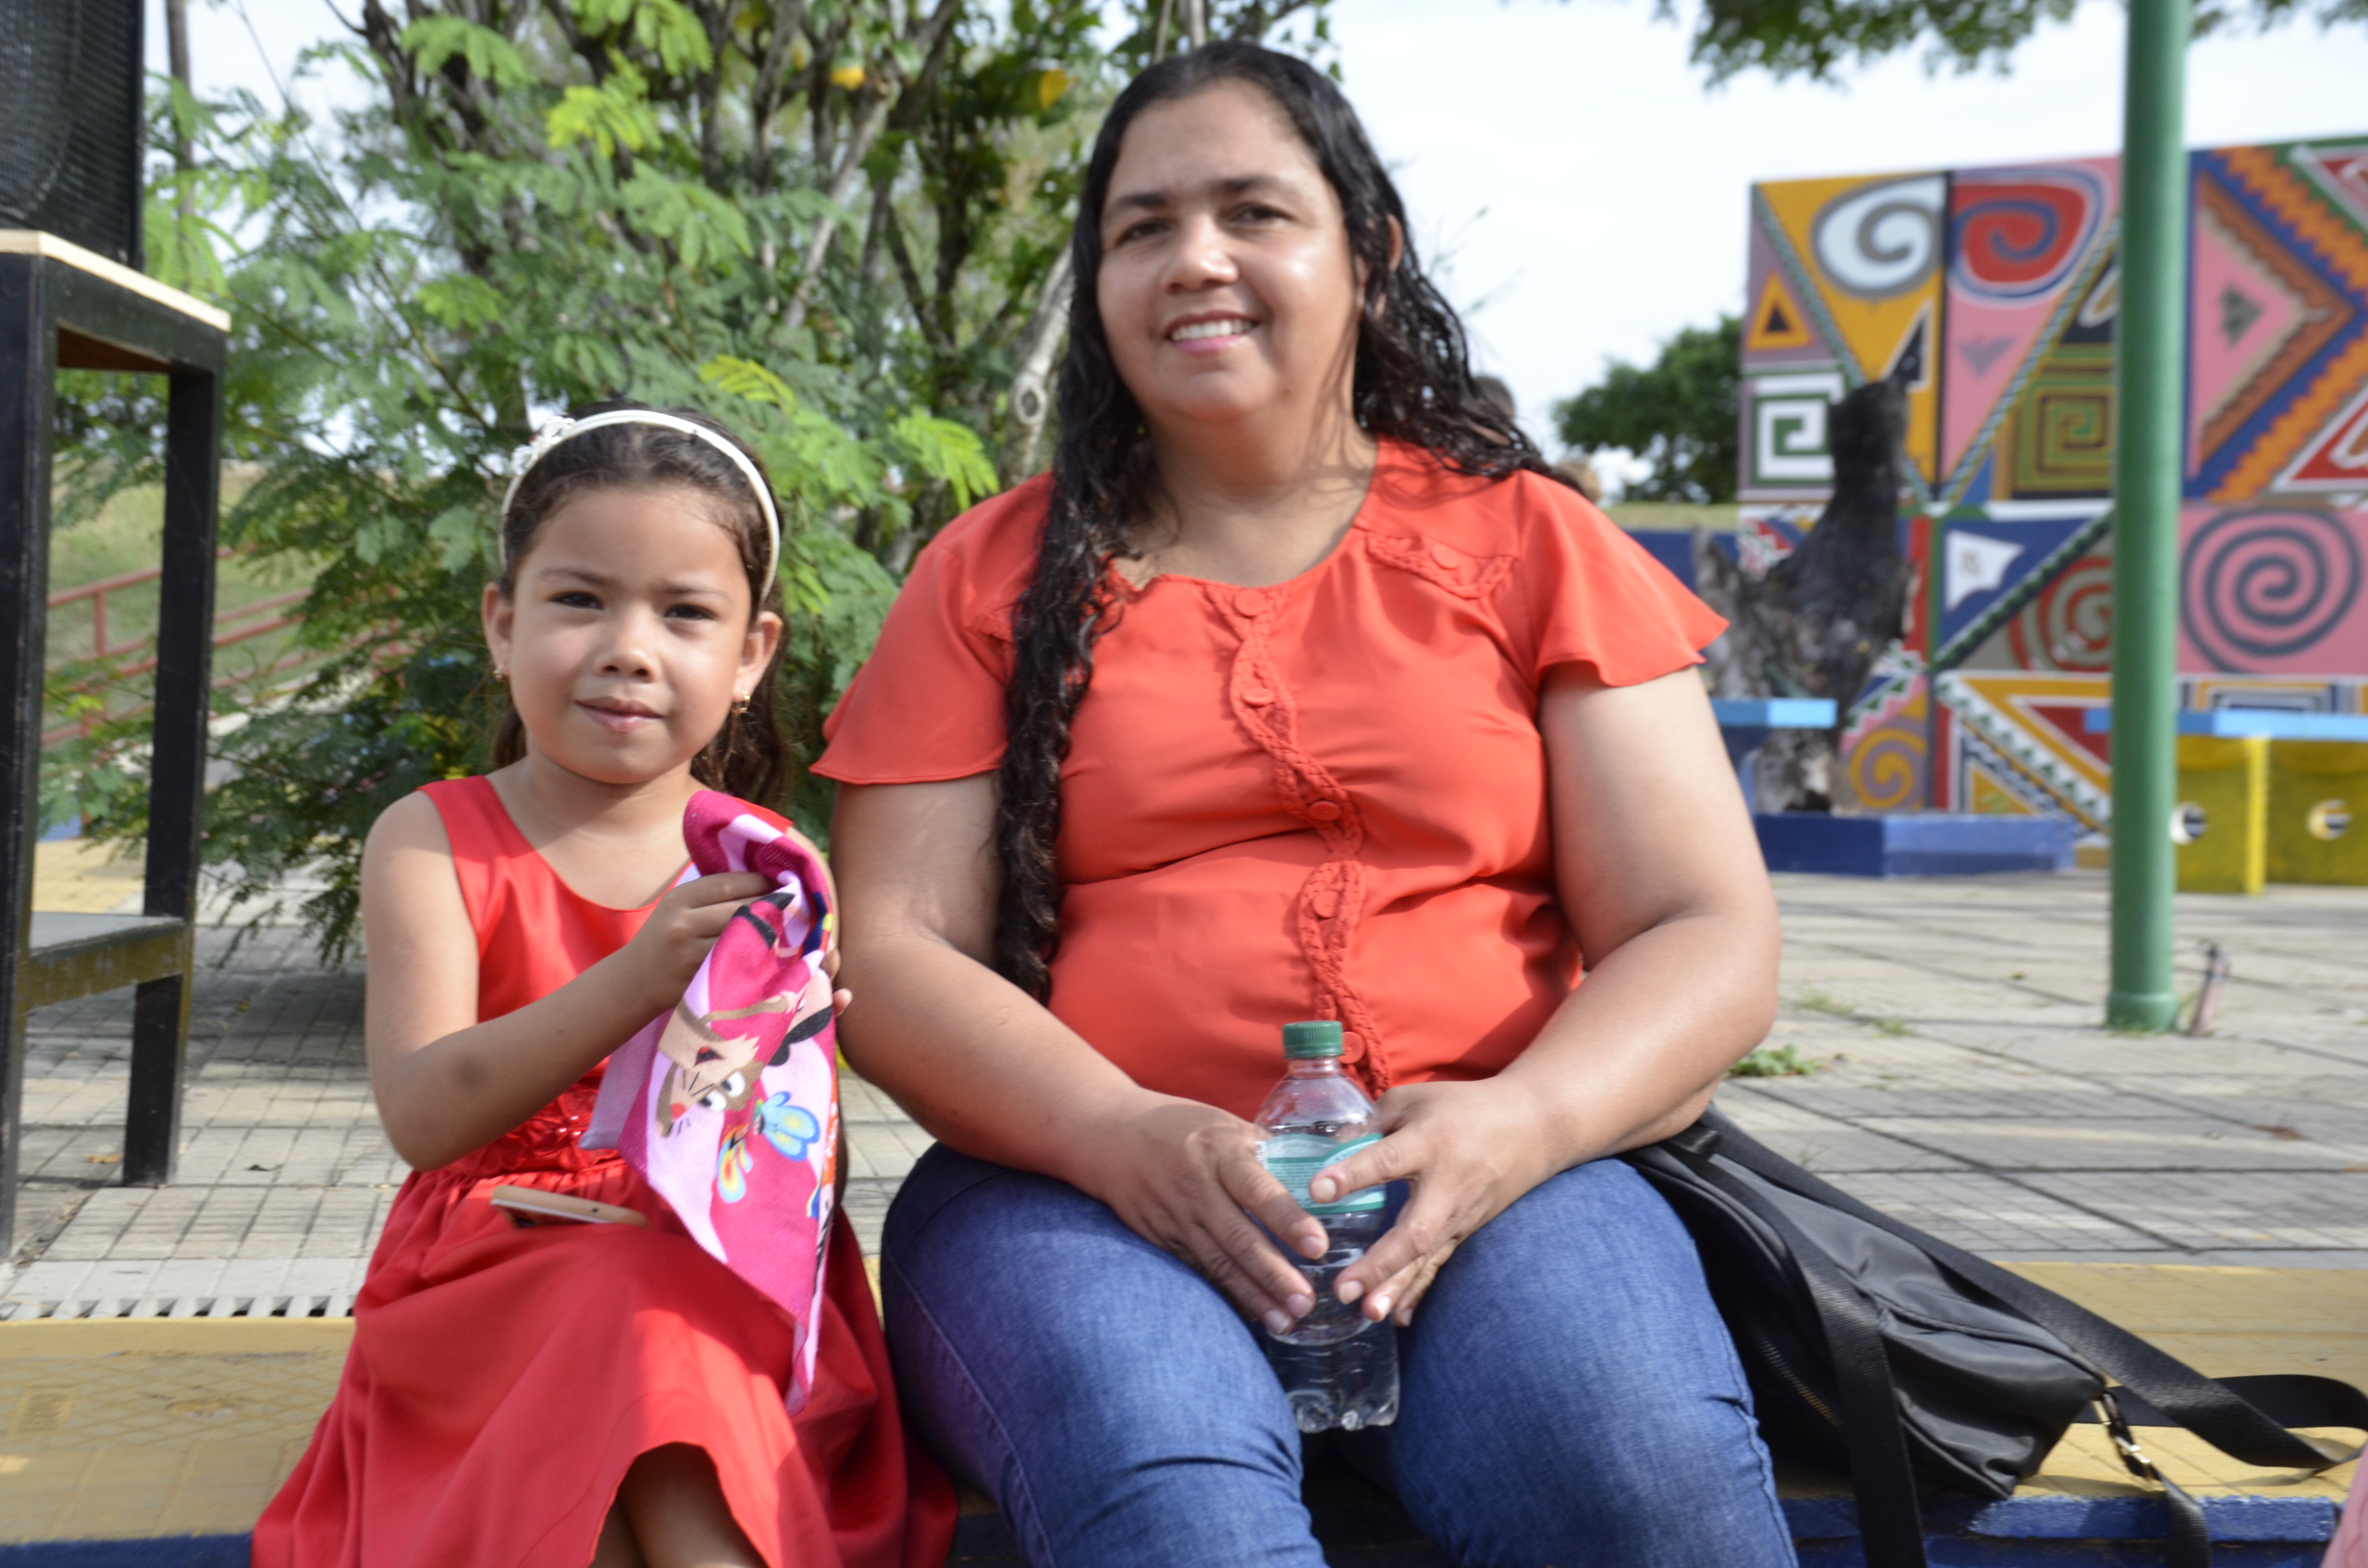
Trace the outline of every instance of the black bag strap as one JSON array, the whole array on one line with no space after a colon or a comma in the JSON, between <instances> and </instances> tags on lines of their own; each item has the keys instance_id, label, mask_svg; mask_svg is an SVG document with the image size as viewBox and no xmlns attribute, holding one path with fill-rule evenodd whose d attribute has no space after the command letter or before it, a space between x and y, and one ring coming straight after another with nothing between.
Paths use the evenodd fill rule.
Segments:
<instances>
[{"instance_id":1,"label":"black bag strap","mask_svg":"<svg viewBox=\"0 0 2368 1568\"><path fill-rule=\"evenodd\" d=\"M1927 1568L1921 1515L1889 1362L1880 1327L1868 1303L1829 1256L1763 1193L1717 1165L1702 1148L1714 1139L1693 1137L1698 1127L1665 1141L1663 1147L1690 1171L1765 1222L1782 1241L1816 1312L1836 1376L1841 1425L1866 1568Z\"/></svg>"},{"instance_id":2,"label":"black bag strap","mask_svg":"<svg viewBox=\"0 0 2368 1568\"><path fill-rule=\"evenodd\" d=\"M2321 1376L2304 1374L2236 1375L2215 1380L2283 1427L2344 1428L2368 1431L2368 1394L2351 1384ZM2125 1386L2116 1393L2124 1420L2133 1427L2180 1425ZM2100 1418L2092 1412L2077 1419L2091 1424Z\"/></svg>"},{"instance_id":3,"label":"black bag strap","mask_svg":"<svg viewBox=\"0 0 2368 1568\"><path fill-rule=\"evenodd\" d=\"M2359 1451L2334 1452L2295 1433L2225 1383L2206 1377L2139 1337L2053 1291L1883 1213L1768 1150L1714 1108L1697 1124L1715 1135L1715 1152L1777 1186L1862 1219L1917 1247L1967 1285L2016 1310L2138 1397L2150 1410L2250 1465L2317 1471L2344 1462ZM2313 1401L2301 1424L2368 1427L2368 1400L2343 1384L2349 1402L2321 1387L2315 1397L2287 1384L2281 1402L2291 1411L2294 1400Z\"/></svg>"},{"instance_id":4,"label":"black bag strap","mask_svg":"<svg viewBox=\"0 0 2368 1568\"><path fill-rule=\"evenodd\" d=\"M2092 1413L2084 1413L2080 1420L2104 1420L2123 1465L2142 1482L2152 1482L2163 1495L2169 1523L2168 1568L2211 1568L2212 1556L2208 1524L2199 1502L2162 1473L2143 1451L2130 1428L2129 1408L2136 1401L2124 1390L2109 1389L2100 1393Z\"/></svg>"}]
</instances>

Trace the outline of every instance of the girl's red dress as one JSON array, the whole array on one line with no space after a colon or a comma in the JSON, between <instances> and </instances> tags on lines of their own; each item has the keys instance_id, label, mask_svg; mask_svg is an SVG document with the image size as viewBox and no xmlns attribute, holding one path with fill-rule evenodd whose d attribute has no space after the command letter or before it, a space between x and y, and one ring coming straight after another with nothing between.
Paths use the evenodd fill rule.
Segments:
<instances>
[{"instance_id":1,"label":"girl's red dress","mask_svg":"<svg viewBox=\"0 0 2368 1568\"><path fill-rule=\"evenodd\" d=\"M830 1251L816 1382L809 1402L793 1419L783 1409L794 1347L788 1318L690 1238L654 1192L612 1152L579 1147L602 1077L598 1066L526 1123L470 1157L410 1176L395 1202L355 1309L356 1332L339 1390L306 1453L257 1526L256 1568L586 1568L623 1474L638 1455L664 1444L696 1444L712 1458L735 1520L774 1568L935 1568L947 1558L956 1511L950 1483L901 1428L883 1339L854 1236L841 1213ZM514 826L486 778L430 784L481 948L480 1020L496 1017L548 994L629 941L650 912L598 906L570 891ZM486 1200L505 1182L638 1209L651 1224L519 1226Z\"/></svg>"}]
</instances>

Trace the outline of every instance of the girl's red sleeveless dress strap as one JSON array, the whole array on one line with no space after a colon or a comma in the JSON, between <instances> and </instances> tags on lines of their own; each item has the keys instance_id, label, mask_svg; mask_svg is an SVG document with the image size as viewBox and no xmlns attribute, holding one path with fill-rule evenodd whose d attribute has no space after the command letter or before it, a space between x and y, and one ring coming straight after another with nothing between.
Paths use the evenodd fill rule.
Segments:
<instances>
[{"instance_id":1,"label":"girl's red sleeveless dress strap","mask_svg":"<svg viewBox=\"0 0 2368 1568\"><path fill-rule=\"evenodd\" d=\"M393 1206L356 1309L356 1335L336 1398L255 1533L256 1568L585 1568L624 1470L643 1452L676 1442L703 1448L713 1461L735 1519L774 1568L938 1568L950 1549L955 1510L950 1483L900 1427L883 1340L854 1236L842 1214L833 1235L815 1391L794 1421L782 1408L793 1350L792 1327L779 1311L693 1242L644 1182L611 1151L585 1151L576 1142L599 1089L598 1066L518 1129L459 1162L410 1177ZM479 943L481 1022L539 1000L629 942L650 911L600 906L570 890L511 822L489 780L475 778L427 786L452 846L456 875ZM518 1226L486 1196L506 1181L638 1209L647 1226Z\"/></svg>"}]
</instances>

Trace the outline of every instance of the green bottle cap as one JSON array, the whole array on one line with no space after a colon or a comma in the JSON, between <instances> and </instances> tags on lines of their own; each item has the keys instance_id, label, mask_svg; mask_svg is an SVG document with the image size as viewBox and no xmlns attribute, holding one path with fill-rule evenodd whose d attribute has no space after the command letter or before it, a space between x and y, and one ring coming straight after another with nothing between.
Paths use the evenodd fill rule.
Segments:
<instances>
[{"instance_id":1,"label":"green bottle cap","mask_svg":"<svg viewBox=\"0 0 2368 1568\"><path fill-rule=\"evenodd\" d=\"M1344 1048L1343 1025L1335 1020L1315 1020L1287 1023L1283 1029L1284 1054L1288 1060L1305 1060L1340 1057Z\"/></svg>"}]
</instances>

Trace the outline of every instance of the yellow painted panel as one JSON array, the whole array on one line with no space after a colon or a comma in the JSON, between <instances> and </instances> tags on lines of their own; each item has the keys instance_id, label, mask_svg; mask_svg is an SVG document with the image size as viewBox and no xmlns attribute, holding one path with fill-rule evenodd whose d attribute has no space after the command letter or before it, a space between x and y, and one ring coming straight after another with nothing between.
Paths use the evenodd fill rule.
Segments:
<instances>
[{"instance_id":1,"label":"yellow painted panel","mask_svg":"<svg viewBox=\"0 0 2368 1568\"><path fill-rule=\"evenodd\" d=\"M2267 874L2270 881L2368 886L2368 744L2333 742L2272 742L2269 752Z\"/></svg>"},{"instance_id":2,"label":"yellow painted panel","mask_svg":"<svg viewBox=\"0 0 2368 1568\"><path fill-rule=\"evenodd\" d=\"M2180 843L2177 853L2177 886L2183 892L2259 894L2267 877L2268 743L2262 736L2229 738L2183 735L2178 739L2178 799L2182 813L2201 812L2200 821L2191 821L2192 841Z\"/></svg>"}]
</instances>

